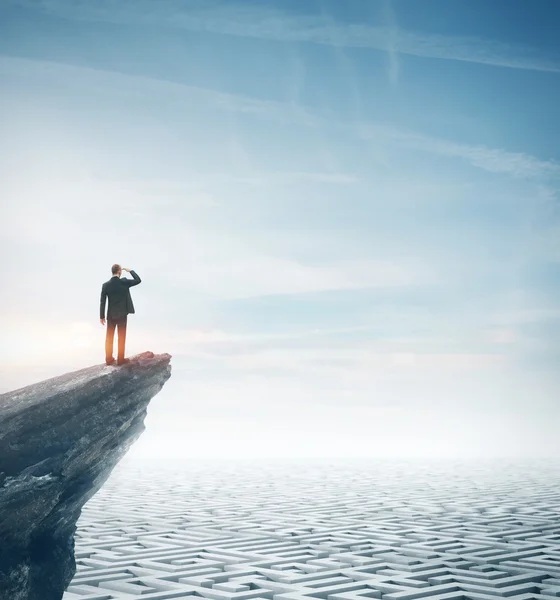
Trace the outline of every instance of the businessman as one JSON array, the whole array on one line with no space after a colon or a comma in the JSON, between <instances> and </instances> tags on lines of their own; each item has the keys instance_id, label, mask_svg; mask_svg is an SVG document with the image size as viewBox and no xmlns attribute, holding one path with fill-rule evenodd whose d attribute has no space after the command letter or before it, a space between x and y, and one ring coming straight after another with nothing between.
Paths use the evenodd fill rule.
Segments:
<instances>
[{"instance_id":1,"label":"businessman","mask_svg":"<svg viewBox=\"0 0 560 600\"><path fill-rule=\"evenodd\" d=\"M118 264L114 264L111 268L112 275L111 279L102 285L100 304L100 321L103 326L107 325L105 349L106 359L106 364L111 366L115 361L113 354L115 328L118 332L118 344L117 365L123 365L130 361L124 357L127 323L127 315L135 313L130 291L130 287L140 284L141 280L134 270L123 268ZM134 279L120 278L123 270L131 274ZM105 309L108 298L107 320L105 318Z\"/></svg>"}]
</instances>

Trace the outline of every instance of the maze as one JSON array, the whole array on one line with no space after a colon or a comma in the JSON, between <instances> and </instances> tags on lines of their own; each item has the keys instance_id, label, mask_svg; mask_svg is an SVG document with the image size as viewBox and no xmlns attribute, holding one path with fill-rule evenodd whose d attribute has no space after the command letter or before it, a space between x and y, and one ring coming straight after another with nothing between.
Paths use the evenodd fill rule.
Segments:
<instances>
[{"instance_id":1,"label":"maze","mask_svg":"<svg viewBox=\"0 0 560 600\"><path fill-rule=\"evenodd\" d=\"M360 600L368 598L394 600L495 600L499 597L523 600L560 598L560 464L541 462L443 462L433 464L378 461L341 462L185 464L181 467L150 465L125 460L114 472L102 490L84 507L76 538L77 572L63 600L158 600L199 598L213 600Z\"/></svg>"}]
</instances>

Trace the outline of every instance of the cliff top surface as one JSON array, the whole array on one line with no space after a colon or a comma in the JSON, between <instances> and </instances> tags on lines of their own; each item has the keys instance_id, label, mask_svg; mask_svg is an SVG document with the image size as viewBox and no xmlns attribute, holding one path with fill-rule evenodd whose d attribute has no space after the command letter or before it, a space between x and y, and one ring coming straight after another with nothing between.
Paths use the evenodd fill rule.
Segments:
<instances>
[{"instance_id":1,"label":"cliff top surface","mask_svg":"<svg viewBox=\"0 0 560 600\"><path fill-rule=\"evenodd\" d=\"M166 353L157 355L151 352L145 352L131 357L131 362L122 366L100 364L75 371L34 383L0 395L0 423L14 414L48 402L51 398L65 394L69 394L89 386L98 384L102 386L117 386L119 382L139 378L143 374L148 376L157 372L169 370L171 355ZM3 428L0 424L0 433Z\"/></svg>"}]
</instances>

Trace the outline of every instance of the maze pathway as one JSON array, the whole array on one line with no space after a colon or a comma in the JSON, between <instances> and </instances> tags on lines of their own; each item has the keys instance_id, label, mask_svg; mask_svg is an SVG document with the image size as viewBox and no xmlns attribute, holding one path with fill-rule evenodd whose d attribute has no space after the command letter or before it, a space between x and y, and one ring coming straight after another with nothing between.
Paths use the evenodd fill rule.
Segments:
<instances>
[{"instance_id":1,"label":"maze pathway","mask_svg":"<svg viewBox=\"0 0 560 600\"><path fill-rule=\"evenodd\" d=\"M357 600L373 598L392 600L495 600L499 597L517 600L549 600L560 595L560 464L545 462L438 462L434 463L374 461L250 462L204 464L160 465L127 460L120 464L102 489L84 507L76 538L77 572L63 600L158 600L199 598L213 600Z\"/></svg>"}]
</instances>

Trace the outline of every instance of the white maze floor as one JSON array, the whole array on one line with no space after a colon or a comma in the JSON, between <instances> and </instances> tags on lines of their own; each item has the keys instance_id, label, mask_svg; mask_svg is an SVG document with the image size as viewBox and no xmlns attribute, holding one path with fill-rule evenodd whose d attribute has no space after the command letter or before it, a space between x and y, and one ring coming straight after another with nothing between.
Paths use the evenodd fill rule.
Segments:
<instances>
[{"instance_id":1,"label":"white maze floor","mask_svg":"<svg viewBox=\"0 0 560 600\"><path fill-rule=\"evenodd\" d=\"M213 600L273 599L278 600L358 600L362 598L460 600L495 600L499 597L521 600L560 598L560 463L455 463L423 464L360 462L271 463L157 468L132 464L131 460L119 466L101 491L87 504L80 519L76 543L78 570L63 600L153 600L205 598Z\"/></svg>"}]
</instances>

